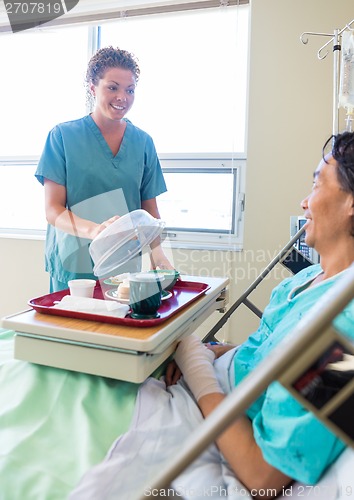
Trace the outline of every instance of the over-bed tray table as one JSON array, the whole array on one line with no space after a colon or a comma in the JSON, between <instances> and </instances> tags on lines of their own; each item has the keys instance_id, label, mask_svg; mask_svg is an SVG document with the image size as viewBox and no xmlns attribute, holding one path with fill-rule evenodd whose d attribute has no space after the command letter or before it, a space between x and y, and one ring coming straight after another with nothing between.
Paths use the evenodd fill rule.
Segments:
<instances>
[{"instance_id":1,"label":"over-bed tray table","mask_svg":"<svg viewBox=\"0 0 354 500\"><path fill-rule=\"evenodd\" d=\"M178 339L196 330L213 312L225 308L225 290L228 284L228 278L183 276L183 281L194 282L202 282L210 287L194 301L166 320L151 327L143 327L84 320L71 317L64 317L39 313L32 309L3 318L2 327L15 330L15 358L44 365L56 367L138 383L143 381L171 355L175 348Z\"/></svg>"}]
</instances>

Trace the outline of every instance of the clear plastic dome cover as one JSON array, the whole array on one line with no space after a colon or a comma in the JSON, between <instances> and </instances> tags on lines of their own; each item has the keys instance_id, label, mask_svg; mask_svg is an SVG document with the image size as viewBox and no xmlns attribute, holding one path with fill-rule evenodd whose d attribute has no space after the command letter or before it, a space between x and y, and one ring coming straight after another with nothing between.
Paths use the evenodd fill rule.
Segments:
<instances>
[{"instance_id":1,"label":"clear plastic dome cover","mask_svg":"<svg viewBox=\"0 0 354 500\"><path fill-rule=\"evenodd\" d=\"M89 251L94 263L93 273L97 276L107 276L114 270L123 265L140 253L142 249L152 243L155 238L161 234L165 226L164 222L151 216L147 211L140 209L131 212L119 218L100 233L90 244Z\"/></svg>"}]
</instances>

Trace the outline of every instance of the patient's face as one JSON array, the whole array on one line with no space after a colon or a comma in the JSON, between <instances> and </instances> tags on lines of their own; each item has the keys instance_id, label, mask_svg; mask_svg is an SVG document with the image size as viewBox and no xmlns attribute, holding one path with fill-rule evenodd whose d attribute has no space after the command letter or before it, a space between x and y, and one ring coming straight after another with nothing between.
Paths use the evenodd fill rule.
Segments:
<instances>
[{"instance_id":1,"label":"patient's face","mask_svg":"<svg viewBox=\"0 0 354 500\"><path fill-rule=\"evenodd\" d=\"M325 157L328 163L322 160L314 173L314 180L311 194L302 202L302 207L305 211L304 216L308 219L305 225L306 231L306 235L305 240L307 245L315 248L320 254L338 247L341 242L352 241L350 233L351 227L351 218L353 214L353 196L342 189L338 181L337 174L337 163L332 156Z\"/></svg>"}]
</instances>

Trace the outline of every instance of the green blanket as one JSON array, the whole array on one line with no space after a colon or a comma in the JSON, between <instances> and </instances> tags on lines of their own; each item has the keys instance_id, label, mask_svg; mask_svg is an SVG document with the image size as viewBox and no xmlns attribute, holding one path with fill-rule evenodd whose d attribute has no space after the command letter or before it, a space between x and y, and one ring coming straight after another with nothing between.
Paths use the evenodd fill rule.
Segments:
<instances>
[{"instance_id":1,"label":"green blanket","mask_svg":"<svg viewBox=\"0 0 354 500\"><path fill-rule=\"evenodd\" d=\"M0 500L64 500L86 470L103 459L114 440L129 427L139 385L96 376L41 366L13 359L14 332L0 330Z\"/></svg>"}]
</instances>

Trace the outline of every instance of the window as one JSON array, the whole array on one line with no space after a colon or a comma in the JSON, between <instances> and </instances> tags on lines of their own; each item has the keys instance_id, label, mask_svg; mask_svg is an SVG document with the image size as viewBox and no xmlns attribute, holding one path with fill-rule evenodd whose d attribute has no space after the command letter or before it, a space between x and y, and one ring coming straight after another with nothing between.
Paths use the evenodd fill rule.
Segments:
<instances>
[{"instance_id":1,"label":"window","mask_svg":"<svg viewBox=\"0 0 354 500\"><path fill-rule=\"evenodd\" d=\"M247 67L247 6L154 15L140 18L123 19L102 25L101 30L101 45L121 46L137 55L141 69L141 76L137 89L135 102L129 116L135 124L150 133L160 154L183 153L206 153L243 152L245 148L246 83Z\"/></svg>"},{"instance_id":2,"label":"window","mask_svg":"<svg viewBox=\"0 0 354 500\"><path fill-rule=\"evenodd\" d=\"M23 235L30 234L40 235L46 228L46 223L44 209L43 189L39 182L35 182L34 174L37 162L30 163L23 164L10 162L10 164L3 163L0 167L0 184L9 188L1 190L0 205L0 228L3 228L3 232L14 234L22 233Z\"/></svg>"},{"instance_id":3,"label":"window","mask_svg":"<svg viewBox=\"0 0 354 500\"><path fill-rule=\"evenodd\" d=\"M46 226L43 189L34 177L37 162L49 130L58 122L70 120L85 114L86 105L83 82L87 61L88 31L87 26L49 31L31 31L9 35L0 35L0 49L3 68L6 68L7 77L0 80L1 117L0 184L2 186L0 200L0 226L2 233L19 234L36 234L40 231L44 233Z\"/></svg>"},{"instance_id":4,"label":"window","mask_svg":"<svg viewBox=\"0 0 354 500\"><path fill-rule=\"evenodd\" d=\"M103 22L99 28L80 26L68 28L53 28L0 36L0 51L6 57L5 64L10 70L11 78L0 80L0 94L3 101L0 120L2 132L2 145L0 153L0 182L7 192L17 196L0 196L0 227L2 232L45 230L43 190L33 176L36 164L48 132L56 123L80 117L86 113L85 102L84 77L90 47L92 52L99 46L95 44L99 39L101 46L118 45L138 55L141 72L134 105L128 117L136 125L145 130L153 137L163 168L168 189L158 200L161 216L167 221L167 230L173 245L209 248L240 248L242 241L242 218L245 166L245 141L248 35L248 5L235 7L213 8L184 12L177 12L119 19L113 22ZM99 36L91 38L97 30Z\"/></svg>"},{"instance_id":5,"label":"window","mask_svg":"<svg viewBox=\"0 0 354 500\"><path fill-rule=\"evenodd\" d=\"M18 157L39 156L49 130L57 123L77 118L85 113L85 94L83 84L87 61L88 29L78 28L57 29L52 31L29 31L12 35L0 35L0 48L3 77L0 81L1 119L1 157Z\"/></svg>"},{"instance_id":6,"label":"window","mask_svg":"<svg viewBox=\"0 0 354 500\"><path fill-rule=\"evenodd\" d=\"M220 249L231 249L236 250L242 248L244 198L245 182L244 176L245 160L224 158L207 158L171 159L163 157L161 159L168 192L159 196L159 209L162 220L168 221L166 232L171 246L184 247Z\"/></svg>"}]
</instances>

